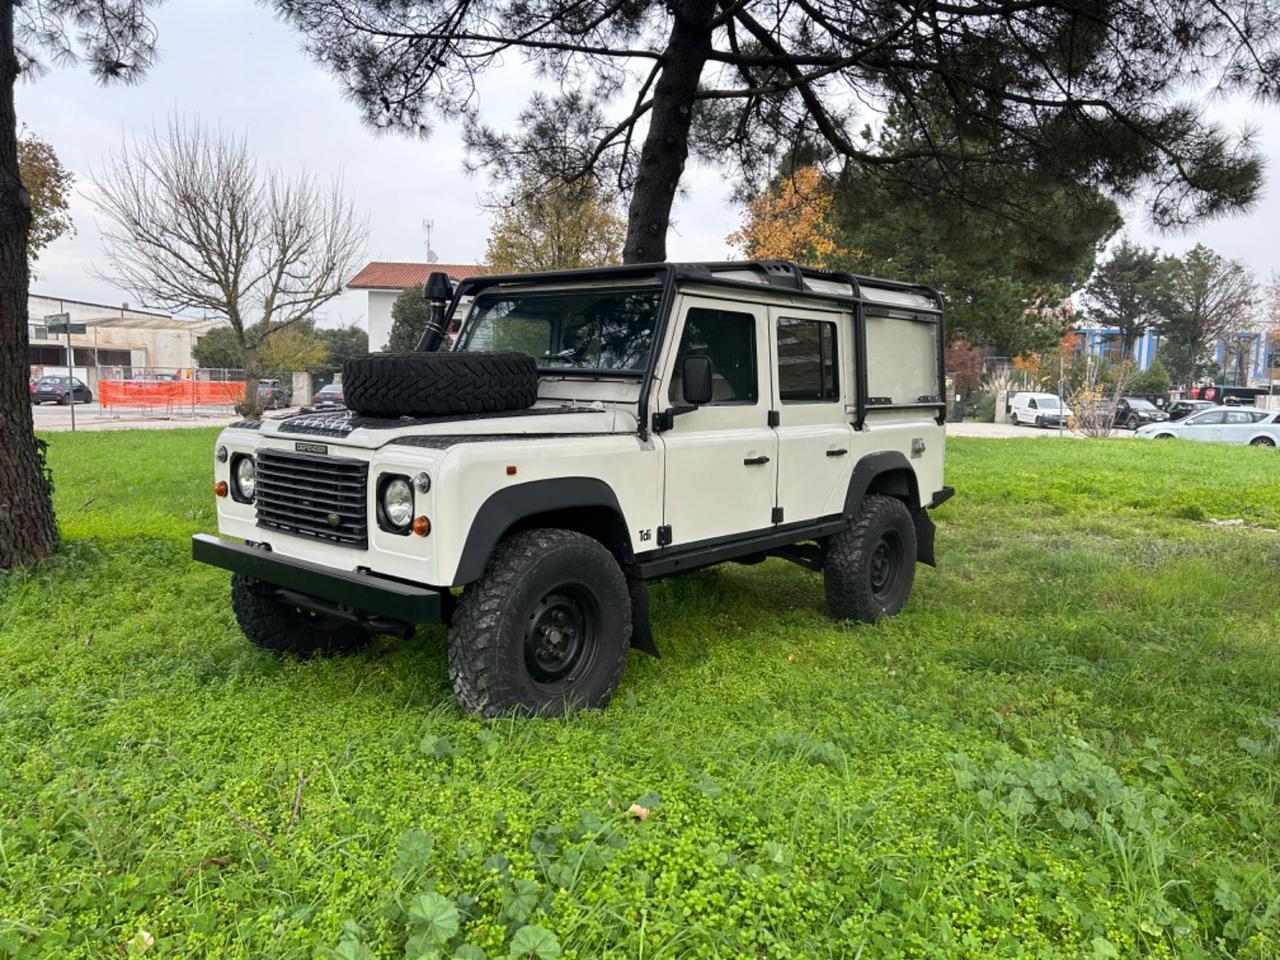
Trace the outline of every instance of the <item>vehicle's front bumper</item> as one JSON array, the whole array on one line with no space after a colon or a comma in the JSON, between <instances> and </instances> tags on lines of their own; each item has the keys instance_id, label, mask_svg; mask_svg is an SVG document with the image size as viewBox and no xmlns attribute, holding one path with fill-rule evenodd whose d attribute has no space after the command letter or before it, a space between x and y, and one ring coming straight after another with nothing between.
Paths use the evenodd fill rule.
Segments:
<instances>
[{"instance_id":1,"label":"vehicle's front bumper","mask_svg":"<svg viewBox=\"0 0 1280 960\"><path fill-rule=\"evenodd\" d=\"M428 587L421 587L364 573L352 573L301 560L279 556L268 549L227 542L208 535L198 534L192 537L192 555L195 560L248 576L260 581L337 606L410 624L438 623L443 621L445 603L441 592Z\"/></svg>"}]
</instances>

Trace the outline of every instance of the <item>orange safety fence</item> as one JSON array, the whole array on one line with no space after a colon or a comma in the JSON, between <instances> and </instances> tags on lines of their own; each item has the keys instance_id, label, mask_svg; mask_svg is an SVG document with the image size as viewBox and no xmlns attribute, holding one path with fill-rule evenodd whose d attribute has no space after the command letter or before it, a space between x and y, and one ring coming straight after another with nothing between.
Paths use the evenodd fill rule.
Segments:
<instances>
[{"instance_id":1,"label":"orange safety fence","mask_svg":"<svg viewBox=\"0 0 1280 960\"><path fill-rule=\"evenodd\" d=\"M234 406L245 399L245 381L229 381L181 380L173 381L101 380L97 386L101 406L167 406L215 405Z\"/></svg>"}]
</instances>

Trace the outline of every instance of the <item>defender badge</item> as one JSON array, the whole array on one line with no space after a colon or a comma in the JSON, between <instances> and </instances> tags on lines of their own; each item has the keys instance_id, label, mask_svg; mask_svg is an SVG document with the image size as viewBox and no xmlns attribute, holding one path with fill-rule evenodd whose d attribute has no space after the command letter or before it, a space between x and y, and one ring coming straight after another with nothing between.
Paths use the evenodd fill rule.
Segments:
<instances>
[{"instance_id":1,"label":"defender badge","mask_svg":"<svg viewBox=\"0 0 1280 960\"><path fill-rule=\"evenodd\" d=\"M323 455L327 455L328 451L327 446L328 445L310 442L300 442L295 442L295 450L299 452Z\"/></svg>"}]
</instances>

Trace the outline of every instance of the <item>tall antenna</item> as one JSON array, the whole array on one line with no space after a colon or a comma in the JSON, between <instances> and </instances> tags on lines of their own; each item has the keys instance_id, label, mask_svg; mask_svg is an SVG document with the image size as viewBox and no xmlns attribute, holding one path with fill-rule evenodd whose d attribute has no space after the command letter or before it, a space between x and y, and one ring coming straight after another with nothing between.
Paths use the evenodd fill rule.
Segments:
<instances>
[{"instance_id":1,"label":"tall antenna","mask_svg":"<svg viewBox=\"0 0 1280 960\"><path fill-rule=\"evenodd\" d=\"M438 257L436 253L432 248L431 241L434 225L434 221L430 219L425 219L421 222L426 235L426 257L428 263L434 263L438 262Z\"/></svg>"}]
</instances>

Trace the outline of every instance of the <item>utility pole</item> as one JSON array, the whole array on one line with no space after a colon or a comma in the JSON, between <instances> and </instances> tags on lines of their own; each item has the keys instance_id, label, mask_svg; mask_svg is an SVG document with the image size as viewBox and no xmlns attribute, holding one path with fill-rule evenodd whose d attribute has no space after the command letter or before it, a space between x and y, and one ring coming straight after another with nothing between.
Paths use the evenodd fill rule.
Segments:
<instances>
[{"instance_id":1,"label":"utility pole","mask_svg":"<svg viewBox=\"0 0 1280 960\"><path fill-rule=\"evenodd\" d=\"M62 313L43 317L44 321L48 328L50 334L58 334L65 333L67 347L68 384L71 419L71 428L74 433L76 428L75 419L75 395L74 358L71 337L72 333L83 334L87 331L85 324L71 324L69 313Z\"/></svg>"}]
</instances>

